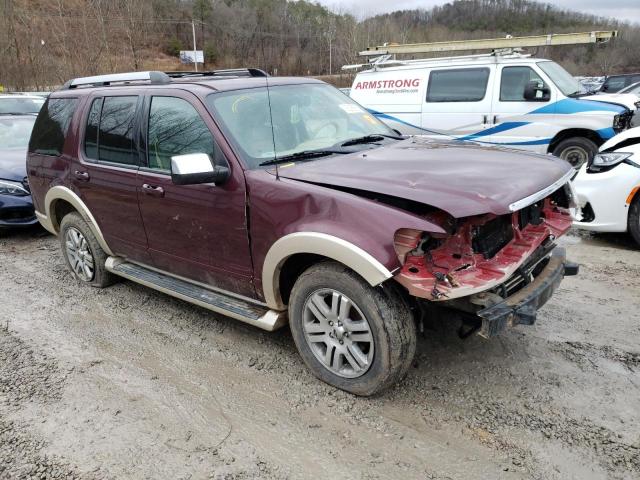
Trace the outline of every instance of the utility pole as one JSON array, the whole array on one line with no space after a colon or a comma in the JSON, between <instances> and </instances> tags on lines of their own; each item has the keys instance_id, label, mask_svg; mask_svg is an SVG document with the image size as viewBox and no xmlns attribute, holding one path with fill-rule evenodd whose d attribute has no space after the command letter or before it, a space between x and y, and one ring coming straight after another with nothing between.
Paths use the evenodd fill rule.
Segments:
<instances>
[{"instance_id":1,"label":"utility pole","mask_svg":"<svg viewBox=\"0 0 640 480\"><path fill-rule=\"evenodd\" d=\"M195 24L193 20L191 23L192 27L193 41L193 54L195 69L196 73L198 70L197 62L196 49L196 41Z\"/></svg>"}]
</instances>

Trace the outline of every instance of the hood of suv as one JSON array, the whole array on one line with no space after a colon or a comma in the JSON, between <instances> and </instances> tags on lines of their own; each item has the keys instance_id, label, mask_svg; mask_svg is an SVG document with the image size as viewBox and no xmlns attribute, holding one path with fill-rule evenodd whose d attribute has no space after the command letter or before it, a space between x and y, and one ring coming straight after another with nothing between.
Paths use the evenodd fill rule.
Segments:
<instances>
[{"instance_id":1,"label":"hood of suv","mask_svg":"<svg viewBox=\"0 0 640 480\"><path fill-rule=\"evenodd\" d=\"M0 148L0 179L12 180L17 181L22 181L26 175L26 158L27 152L26 148Z\"/></svg>"},{"instance_id":2,"label":"hood of suv","mask_svg":"<svg viewBox=\"0 0 640 480\"><path fill-rule=\"evenodd\" d=\"M409 139L375 149L293 164L279 169L280 177L349 190L371 192L418 202L441 209L457 218L488 213L499 215L510 213L508 205L534 194L556 182L571 169L570 165L561 159L514 150L478 146L477 144L457 142L434 142L417 136Z\"/></svg>"}]
</instances>

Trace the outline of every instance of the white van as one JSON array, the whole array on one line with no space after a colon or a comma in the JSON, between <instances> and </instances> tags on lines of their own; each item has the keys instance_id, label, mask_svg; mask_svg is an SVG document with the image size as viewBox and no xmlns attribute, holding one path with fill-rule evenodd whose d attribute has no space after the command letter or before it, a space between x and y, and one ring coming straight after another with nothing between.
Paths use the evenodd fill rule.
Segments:
<instances>
[{"instance_id":1,"label":"white van","mask_svg":"<svg viewBox=\"0 0 640 480\"><path fill-rule=\"evenodd\" d=\"M601 144L629 126L638 106L638 100L634 95L622 96L614 101L595 101L595 95L589 95L579 82L555 62L516 54L503 55L492 54L434 59L380 62L370 69L357 73L349 95L390 126L404 134L419 134L441 139L471 140L483 144L516 147L540 153L553 153L577 166L592 158Z\"/></svg>"}]
</instances>

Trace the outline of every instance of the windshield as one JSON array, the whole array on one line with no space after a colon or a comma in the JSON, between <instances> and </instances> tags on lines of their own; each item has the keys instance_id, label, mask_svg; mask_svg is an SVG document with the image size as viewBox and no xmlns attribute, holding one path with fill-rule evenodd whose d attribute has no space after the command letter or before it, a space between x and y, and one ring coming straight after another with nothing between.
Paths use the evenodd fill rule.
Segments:
<instances>
[{"instance_id":1,"label":"windshield","mask_svg":"<svg viewBox=\"0 0 640 480\"><path fill-rule=\"evenodd\" d=\"M578 80L577 80L562 67L557 63L550 61L543 62L539 62L538 65L543 71L565 96L584 94L588 93Z\"/></svg>"},{"instance_id":2,"label":"windshield","mask_svg":"<svg viewBox=\"0 0 640 480\"><path fill-rule=\"evenodd\" d=\"M340 91L326 84L295 84L269 87L269 95L266 87L211 94L207 99L208 105L240 151L249 168L255 168L265 161L310 151L336 148L348 140L368 135L385 135L396 136L397 134Z\"/></svg>"},{"instance_id":3,"label":"windshield","mask_svg":"<svg viewBox=\"0 0 640 480\"><path fill-rule=\"evenodd\" d=\"M36 119L36 117L20 117L16 118L8 116L4 117L0 117L0 149L17 148L22 148L27 149L32 129Z\"/></svg>"},{"instance_id":4,"label":"windshield","mask_svg":"<svg viewBox=\"0 0 640 480\"><path fill-rule=\"evenodd\" d=\"M636 94L636 95L640 94L640 82L631 85L619 91L618 93L623 93Z\"/></svg>"},{"instance_id":5,"label":"windshield","mask_svg":"<svg viewBox=\"0 0 640 480\"><path fill-rule=\"evenodd\" d=\"M37 114L46 100L43 98L23 98L15 96L17 97L10 97L0 98L0 114Z\"/></svg>"}]
</instances>

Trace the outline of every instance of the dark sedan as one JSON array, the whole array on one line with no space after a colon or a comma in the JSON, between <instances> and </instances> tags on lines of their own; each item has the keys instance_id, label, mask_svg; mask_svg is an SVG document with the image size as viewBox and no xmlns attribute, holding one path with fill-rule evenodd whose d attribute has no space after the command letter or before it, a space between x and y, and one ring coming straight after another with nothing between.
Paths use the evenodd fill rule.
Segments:
<instances>
[{"instance_id":1,"label":"dark sedan","mask_svg":"<svg viewBox=\"0 0 640 480\"><path fill-rule=\"evenodd\" d=\"M8 228L30 226L37 223L29 187L26 175L26 156L29 139L36 117L32 115L0 115L0 231Z\"/></svg>"}]
</instances>

